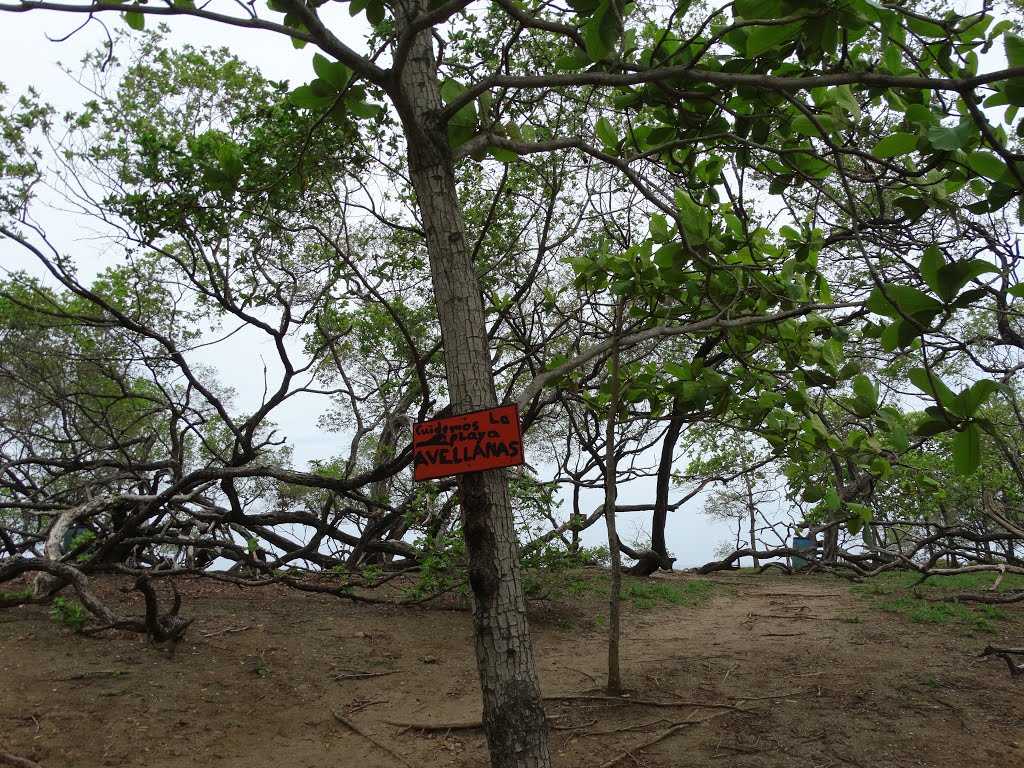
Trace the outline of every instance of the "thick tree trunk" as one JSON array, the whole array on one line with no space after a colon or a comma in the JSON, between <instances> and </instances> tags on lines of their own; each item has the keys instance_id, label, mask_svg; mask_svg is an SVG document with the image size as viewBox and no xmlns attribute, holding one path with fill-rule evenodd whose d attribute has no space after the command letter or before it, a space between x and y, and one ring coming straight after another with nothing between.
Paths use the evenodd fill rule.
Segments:
<instances>
[{"instance_id":1,"label":"thick tree trunk","mask_svg":"<svg viewBox=\"0 0 1024 768\"><path fill-rule=\"evenodd\" d=\"M542 768L550 765L546 723L528 628L507 479L502 469L461 476L459 484L465 535L469 556L469 578L473 594L477 660L483 698L483 721L494 768ZM496 405L482 299L466 234L454 176L454 163L444 122L437 68L429 29L418 33L392 90L408 144L409 170L426 234L434 294L442 333L451 403L455 414ZM427 0L400 0L394 9L399 34L427 9Z\"/></svg>"}]
</instances>

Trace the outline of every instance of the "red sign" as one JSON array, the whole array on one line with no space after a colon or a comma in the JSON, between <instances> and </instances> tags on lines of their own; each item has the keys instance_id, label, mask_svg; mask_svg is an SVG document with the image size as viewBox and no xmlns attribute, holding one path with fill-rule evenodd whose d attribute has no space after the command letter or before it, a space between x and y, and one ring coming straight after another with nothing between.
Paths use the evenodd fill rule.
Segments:
<instances>
[{"instance_id":1,"label":"red sign","mask_svg":"<svg viewBox=\"0 0 1024 768\"><path fill-rule=\"evenodd\" d=\"M413 424L414 478L418 481L484 470L524 464L518 407L514 404L442 419Z\"/></svg>"}]
</instances>

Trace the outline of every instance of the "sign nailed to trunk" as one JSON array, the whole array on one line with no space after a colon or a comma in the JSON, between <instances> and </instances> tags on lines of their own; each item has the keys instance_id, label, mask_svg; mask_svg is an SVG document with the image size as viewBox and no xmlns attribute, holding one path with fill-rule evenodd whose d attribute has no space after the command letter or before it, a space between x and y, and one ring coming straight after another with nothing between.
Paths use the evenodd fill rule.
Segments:
<instances>
[{"instance_id":1,"label":"sign nailed to trunk","mask_svg":"<svg viewBox=\"0 0 1024 768\"><path fill-rule=\"evenodd\" d=\"M413 428L414 478L418 481L484 470L524 464L518 406L514 404L427 422L416 423Z\"/></svg>"}]
</instances>

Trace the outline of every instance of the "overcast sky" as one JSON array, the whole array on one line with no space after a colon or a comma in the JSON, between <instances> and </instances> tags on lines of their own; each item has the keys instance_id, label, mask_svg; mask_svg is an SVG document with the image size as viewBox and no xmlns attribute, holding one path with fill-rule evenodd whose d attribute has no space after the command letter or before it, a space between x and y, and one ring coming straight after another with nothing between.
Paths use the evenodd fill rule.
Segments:
<instances>
[{"instance_id":1,"label":"overcast sky","mask_svg":"<svg viewBox=\"0 0 1024 768\"><path fill-rule=\"evenodd\" d=\"M67 14L32 12L20 14L0 13L0 80L9 88L8 99L33 85L47 101L63 109L73 108L89 97L73 79L59 69L58 61L74 70L85 53L106 43L106 31L97 23L91 23L62 43L51 41L66 36L82 23L82 16ZM312 79L312 49L296 50L289 41L273 33L241 30L205 22L171 19L172 41L228 47L232 52L261 69L269 78L290 80L293 87ZM209 352L209 362L217 362L221 381L237 390L239 408L258 401L262 391L263 361L275 359L268 341L254 336L233 339L229 346ZM696 499L670 517L667 533L669 550L678 557L676 567L688 567L712 560L716 546L732 537L727 526L699 513L702 503ZM315 427L320 408L298 400L274 415L301 465L311 458L327 458L342 451L343 436L324 433ZM106 260L101 246L90 239L86 220L64 213L44 217L43 224L62 248L74 249L76 254L91 253L99 269ZM361 49L361 27L348 16L346 6L334 14L334 32L353 48ZM619 501L623 504L652 503L654 498L653 480L620 489ZM628 542L641 530L649 531L649 513L627 513L619 519L620 535ZM0 270L24 266L8 244L0 242ZM587 544L596 545L606 541L603 524L588 531ZM584 497L584 513L588 513L600 503L600 492L591 492ZM102 17L111 30L127 28L120 18L112 14Z\"/></svg>"}]
</instances>

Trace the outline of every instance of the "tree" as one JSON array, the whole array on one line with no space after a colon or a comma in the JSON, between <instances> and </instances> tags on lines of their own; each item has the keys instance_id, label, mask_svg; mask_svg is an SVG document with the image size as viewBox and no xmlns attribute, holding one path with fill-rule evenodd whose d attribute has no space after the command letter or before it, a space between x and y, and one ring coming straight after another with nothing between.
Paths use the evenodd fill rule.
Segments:
<instances>
[{"instance_id":1,"label":"tree","mask_svg":"<svg viewBox=\"0 0 1024 768\"><path fill-rule=\"evenodd\" d=\"M728 15L685 3L666 10L595 0L574 1L571 9L501 0L480 10L463 1L373 0L349 5L374 25L367 54L354 51L332 35L327 7L297 0L271 0L269 19L247 5L234 16L181 0L142 4L27 1L0 4L0 11L59 10L88 14L119 13L136 29L150 16L192 16L248 29L272 30L318 48L315 80L291 92L291 103L316 115L304 144L331 158L316 128L330 116L380 115L378 99L392 109L415 199L416 226L424 235L444 353L449 404L457 413L487 407L497 402L486 310L477 273L486 270L469 243L457 168L464 164L568 153L585 155L603 166L598 172L636 189L645 203L617 219L629 228L644 220L648 233L617 252L604 240L572 262L581 286L628 298L635 333L612 335L544 371L534 370L518 397L533 405L541 389L606 356L611 349L688 336L712 347L687 365L651 373L650 386L633 396L660 416L668 403L660 384L677 390L681 413L734 414L746 424L762 426L794 461L827 447L844 490L830 506L836 522L859 515L858 492L884 470L881 441L838 442L821 416L815 394L857 376L842 364L843 327L866 308L884 321L873 325L888 352L931 339L983 290L984 265L953 251L937 258L890 237L894 227L915 222L929 209L956 210L956 194L966 188L977 216L999 210L1018 197L1024 180L1006 128L989 120L981 106L1018 105L1024 43L985 11L931 17L916 5L881 6L862 0L823 3L800 0L735 0ZM486 731L494 765L548 765L546 730L528 635L507 480L500 471L460 477L458 483L469 560ZM821 254L860 260L870 280L837 304L819 262ZM211 135L212 146L193 150L210 180L232 191L239 165L228 144ZM783 196L796 219L776 227L752 199L764 191ZM251 439L266 410L240 425L233 460L239 467L255 457ZM978 53L1002 39L1010 69L978 75ZM958 432L969 456L981 425L965 411L943 422ZM879 434L899 443L898 423L878 417Z\"/></svg>"}]
</instances>

